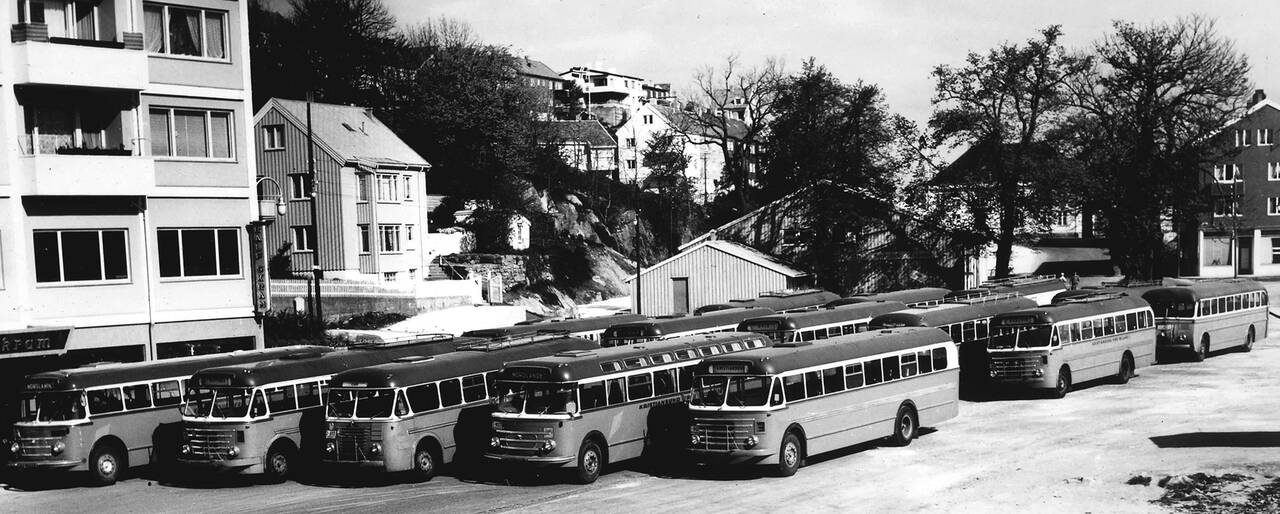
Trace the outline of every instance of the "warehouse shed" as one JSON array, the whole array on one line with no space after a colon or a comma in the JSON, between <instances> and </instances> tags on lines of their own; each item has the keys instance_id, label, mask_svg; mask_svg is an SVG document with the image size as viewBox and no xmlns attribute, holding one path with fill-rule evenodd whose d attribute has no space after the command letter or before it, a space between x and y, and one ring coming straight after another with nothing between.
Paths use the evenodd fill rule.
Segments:
<instances>
[{"instance_id":1,"label":"warehouse shed","mask_svg":"<svg viewBox=\"0 0 1280 514\"><path fill-rule=\"evenodd\" d=\"M632 310L648 316L689 313L703 305L725 303L731 300L756 298L760 293L809 286L812 282L810 275L749 247L723 240L704 240L679 253L642 271L640 275L642 303L637 311L636 296L633 291ZM631 277L627 282L633 282L636 277Z\"/></svg>"}]
</instances>

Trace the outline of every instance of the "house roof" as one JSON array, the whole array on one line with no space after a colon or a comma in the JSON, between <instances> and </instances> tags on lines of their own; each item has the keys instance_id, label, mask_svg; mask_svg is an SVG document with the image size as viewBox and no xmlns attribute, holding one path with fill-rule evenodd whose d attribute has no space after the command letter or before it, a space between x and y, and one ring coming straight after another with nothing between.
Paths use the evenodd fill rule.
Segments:
<instances>
[{"instance_id":1,"label":"house roof","mask_svg":"<svg viewBox=\"0 0 1280 514\"><path fill-rule=\"evenodd\" d=\"M686 248L669 258L642 270L640 274L642 276L675 260L688 254L707 248L711 251L718 251L792 278L808 276L807 272L798 270L780 260L746 246L725 240L705 240L694 246ZM634 280L634 276L626 279L627 283Z\"/></svg>"},{"instance_id":2,"label":"house roof","mask_svg":"<svg viewBox=\"0 0 1280 514\"><path fill-rule=\"evenodd\" d=\"M585 142L592 147L614 147L617 143L598 120L554 120L549 123L549 131L548 140L555 143L576 142Z\"/></svg>"},{"instance_id":3,"label":"house roof","mask_svg":"<svg viewBox=\"0 0 1280 514\"><path fill-rule=\"evenodd\" d=\"M570 75L575 72L584 74L589 76L592 75L608 75L644 81L643 78L634 76L621 74L614 72L598 70L585 67L576 67L569 70L558 75L564 77L562 76Z\"/></svg>"},{"instance_id":4,"label":"house roof","mask_svg":"<svg viewBox=\"0 0 1280 514\"><path fill-rule=\"evenodd\" d=\"M563 80L561 75L542 62L527 58L517 60L517 72L522 75L555 80Z\"/></svg>"},{"instance_id":5,"label":"house roof","mask_svg":"<svg viewBox=\"0 0 1280 514\"><path fill-rule=\"evenodd\" d=\"M674 127L681 128L689 132L708 137L720 137L721 131L721 120L709 113L699 114L663 105L653 105L654 109L662 114ZM742 140L747 136L748 128L744 121L731 118L724 118L725 125L730 139Z\"/></svg>"},{"instance_id":6,"label":"house roof","mask_svg":"<svg viewBox=\"0 0 1280 514\"><path fill-rule=\"evenodd\" d=\"M411 168L430 167L428 163L365 107L330 104L313 102L311 106L312 120L312 129L318 144L340 161L370 168L391 167ZM307 102L303 101L271 98L255 117L255 125L268 110L275 108L298 127L306 128Z\"/></svg>"}]
</instances>

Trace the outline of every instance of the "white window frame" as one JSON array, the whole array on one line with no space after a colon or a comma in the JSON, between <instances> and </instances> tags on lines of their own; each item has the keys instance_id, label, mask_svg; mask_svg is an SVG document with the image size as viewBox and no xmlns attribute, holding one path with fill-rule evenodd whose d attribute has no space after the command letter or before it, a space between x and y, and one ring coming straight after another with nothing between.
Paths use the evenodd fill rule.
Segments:
<instances>
[{"instance_id":1,"label":"white window frame","mask_svg":"<svg viewBox=\"0 0 1280 514\"><path fill-rule=\"evenodd\" d=\"M1223 183L1242 182L1239 165L1234 163L1226 164L1214 165L1213 170L1213 175L1216 182ZM1231 179L1226 178L1229 171Z\"/></svg>"},{"instance_id":2,"label":"white window frame","mask_svg":"<svg viewBox=\"0 0 1280 514\"><path fill-rule=\"evenodd\" d=\"M397 272L394 271L382 272L382 277L383 281L397 281Z\"/></svg>"},{"instance_id":3,"label":"white window frame","mask_svg":"<svg viewBox=\"0 0 1280 514\"><path fill-rule=\"evenodd\" d=\"M372 246L370 238L372 236L371 229L369 224L358 224L357 228L359 240L359 253L362 255L370 254Z\"/></svg>"},{"instance_id":4,"label":"white window frame","mask_svg":"<svg viewBox=\"0 0 1280 514\"><path fill-rule=\"evenodd\" d=\"M413 175L402 175L403 197L403 202L410 202L414 201L413 180Z\"/></svg>"},{"instance_id":5,"label":"white window frame","mask_svg":"<svg viewBox=\"0 0 1280 514\"><path fill-rule=\"evenodd\" d=\"M288 174L289 199L292 201L306 201L311 200L314 196L314 191L312 188L312 182L307 174Z\"/></svg>"},{"instance_id":6,"label":"white window frame","mask_svg":"<svg viewBox=\"0 0 1280 514\"><path fill-rule=\"evenodd\" d=\"M1272 134L1269 128L1258 128L1255 133L1255 144L1259 146L1273 146Z\"/></svg>"},{"instance_id":7,"label":"white window frame","mask_svg":"<svg viewBox=\"0 0 1280 514\"><path fill-rule=\"evenodd\" d=\"M1239 197L1223 196L1214 197L1213 212L1213 217L1217 218L1240 217L1239 201ZM1225 205L1226 200L1232 200L1229 206ZM1220 204L1224 209L1219 209ZM1231 209L1224 208L1231 207ZM1234 212L1227 212L1229 210Z\"/></svg>"},{"instance_id":8,"label":"white window frame","mask_svg":"<svg viewBox=\"0 0 1280 514\"><path fill-rule=\"evenodd\" d=\"M372 195L369 189L371 184L376 184L376 181L369 180L372 174L364 173L359 173L357 176L357 192L356 199L357 203L365 203L369 202Z\"/></svg>"},{"instance_id":9,"label":"white window frame","mask_svg":"<svg viewBox=\"0 0 1280 514\"><path fill-rule=\"evenodd\" d=\"M309 253L314 251L313 247L314 243L310 225L291 226L291 240L293 244L292 252L297 253ZM306 244L305 248L299 244L299 234L301 234L303 240Z\"/></svg>"},{"instance_id":10,"label":"white window frame","mask_svg":"<svg viewBox=\"0 0 1280 514\"><path fill-rule=\"evenodd\" d=\"M124 284L131 283L133 278L129 230L125 228L69 228L65 229L34 229L32 233L33 255L34 260L34 234L42 232L52 232L57 234L59 262L59 281L39 282L36 278L33 267L32 281L38 288L53 287L71 287L91 285ZM65 276L65 254L61 234L67 232L96 232L98 237L99 258L99 268L104 277L106 272L104 249L102 234L107 231L118 231L124 233L124 257L126 278L109 279L66 281Z\"/></svg>"},{"instance_id":11,"label":"white window frame","mask_svg":"<svg viewBox=\"0 0 1280 514\"><path fill-rule=\"evenodd\" d=\"M1267 197L1267 216L1280 216L1280 197L1273 197Z\"/></svg>"},{"instance_id":12,"label":"white window frame","mask_svg":"<svg viewBox=\"0 0 1280 514\"><path fill-rule=\"evenodd\" d=\"M1251 146L1249 142L1249 131L1246 129L1238 129L1233 131L1235 136L1235 147L1246 147Z\"/></svg>"},{"instance_id":13,"label":"white window frame","mask_svg":"<svg viewBox=\"0 0 1280 514\"><path fill-rule=\"evenodd\" d=\"M228 11L212 9L205 9L190 5L175 5L147 1L142 4L144 13L147 5L154 5L162 8L162 23L161 48L159 52L151 52L150 55L167 58L195 60L218 62L230 62L231 51L229 23L231 19ZM192 55L170 53L169 45L170 7L199 11L201 56ZM208 43L206 17L208 13L220 14L223 18L222 31L223 52L224 58L208 57ZM145 20L142 23L145 30Z\"/></svg>"},{"instance_id":14,"label":"white window frame","mask_svg":"<svg viewBox=\"0 0 1280 514\"><path fill-rule=\"evenodd\" d=\"M1266 164L1267 168L1267 173L1268 181L1280 181L1280 162L1269 162Z\"/></svg>"},{"instance_id":15,"label":"white window frame","mask_svg":"<svg viewBox=\"0 0 1280 514\"><path fill-rule=\"evenodd\" d=\"M263 128L263 150L269 151L285 149L283 138L284 124L275 124L273 125L264 125Z\"/></svg>"},{"instance_id":16,"label":"white window frame","mask_svg":"<svg viewBox=\"0 0 1280 514\"><path fill-rule=\"evenodd\" d=\"M196 227L174 228L157 228L157 240L161 231L173 231L178 232L178 243L179 275L166 277L159 274L158 240L157 243L157 276L161 282L235 279L244 278L244 263L241 257L241 241L238 228L232 227ZM182 231L214 231L214 265L215 273L211 275L186 276ZM217 233L224 230L233 231L236 235L237 253L237 274L221 274L221 257L220 240Z\"/></svg>"},{"instance_id":17,"label":"white window frame","mask_svg":"<svg viewBox=\"0 0 1280 514\"><path fill-rule=\"evenodd\" d=\"M148 120L152 111L166 111L168 119L168 141L169 155L155 155L148 144L148 152L154 158L162 160L189 161L236 162L237 157L236 138L236 121L234 111L222 109L210 109L194 107L153 106L148 107ZM175 114L177 110L203 113L205 124L205 144L209 155L204 157L194 156L176 156L176 131ZM224 113L228 115L228 139L227 143L228 157L213 157L213 141L212 118L214 113ZM155 127L149 127L150 135L154 137Z\"/></svg>"},{"instance_id":18,"label":"white window frame","mask_svg":"<svg viewBox=\"0 0 1280 514\"><path fill-rule=\"evenodd\" d=\"M58 2L64 6L62 25L64 36L54 36L69 39L83 39L71 35L75 30L74 21L76 17L76 2L72 0L44 0L44 3ZM18 14L19 23L31 23L31 9L30 0L23 0L19 3L20 7ZM92 40L98 40L101 33L99 4L94 4L92 8L93 12L93 31ZM47 26L51 25L50 20L45 19L43 23Z\"/></svg>"},{"instance_id":19,"label":"white window frame","mask_svg":"<svg viewBox=\"0 0 1280 514\"><path fill-rule=\"evenodd\" d=\"M379 203L400 203L404 200L400 195L399 189L401 180L398 175L388 174L376 174L374 183L376 190L374 196ZM390 189L387 193L388 198L384 198L382 185L385 181L389 185Z\"/></svg>"},{"instance_id":20,"label":"white window frame","mask_svg":"<svg viewBox=\"0 0 1280 514\"><path fill-rule=\"evenodd\" d=\"M402 253L404 247L403 243L401 225L397 224L378 224L378 247L381 254L393 254ZM393 233L395 237L394 240L396 249L388 249L386 243L386 234Z\"/></svg>"}]
</instances>

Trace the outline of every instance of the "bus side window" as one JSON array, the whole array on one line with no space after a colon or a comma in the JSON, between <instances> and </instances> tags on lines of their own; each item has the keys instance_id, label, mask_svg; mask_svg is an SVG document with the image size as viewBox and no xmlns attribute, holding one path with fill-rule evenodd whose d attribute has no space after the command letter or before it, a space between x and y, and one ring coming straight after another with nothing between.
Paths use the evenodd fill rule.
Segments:
<instances>
[{"instance_id":1,"label":"bus side window","mask_svg":"<svg viewBox=\"0 0 1280 514\"><path fill-rule=\"evenodd\" d=\"M784 403L783 396L783 386L781 380L775 377L772 383L770 405L773 406L781 405Z\"/></svg>"},{"instance_id":2,"label":"bus side window","mask_svg":"<svg viewBox=\"0 0 1280 514\"><path fill-rule=\"evenodd\" d=\"M271 413L276 413L296 409L297 407L294 395L293 386L285 386L265 391L267 394L267 403Z\"/></svg>"},{"instance_id":3,"label":"bus side window","mask_svg":"<svg viewBox=\"0 0 1280 514\"><path fill-rule=\"evenodd\" d=\"M297 385L297 401L300 408L312 407L320 405L320 398L319 387L317 383L301 383Z\"/></svg>"},{"instance_id":4,"label":"bus side window","mask_svg":"<svg viewBox=\"0 0 1280 514\"><path fill-rule=\"evenodd\" d=\"M846 335L853 334L858 332L858 324L847 324L841 326L841 334Z\"/></svg>"},{"instance_id":5,"label":"bus side window","mask_svg":"<svg viewBox=\"0 0 1280 514\"><path fill-rule=\"evenodd\" d=\"M153 384L153 401L156 406L166 406L181 404L181 392L179 382L175 380L158 382Z\"/></svg>"},{"instance_id":6,"label":"bus side window","mask_svg":"<svg viewBox=\"0 0 1280 514\"><path fill-rule=\"evenodd\" d=\"M582 410L592 409L606 406L606 399L605 384L602 382L592 382L594 383L581 384L579 388L579 397L582 404Z\"/></svg>"},{"instance_id":7,"label":"bus side window","mask_svg":"<svg viewBox=\"0 0 1280 514\"><path fill-rule=\"evenodd\" d=\"M491 398L499 396L497 385L497 381L499 374L498 372L490 372L485 374L485 377L488 393Z\"/></svg>"},{"instance_id":8,"label":"bus side window","mask_svg":"<svg viewBox=\"0 0 1280 514\"><path fill-rule=\"evenodd\" d=\"M800 332L802 342L803 341L811 341L815 339L815 335L813 331L809 330L810 331L806 331Z\"/></svg>"},{"instance_id":9,"label":"bus side window","mask_svg":"<svg viewBox=\"0 0 1280 514\"><path fill-rule=\"evenodd\" d=\"M151 407L150 386L146 384L127 386L123 388L124 394L124 404L125 408L130 410L147 408Z\"/></svg>"},{"instance_id":10,"label":"bus side window","mask_svg":"<svg viewBox=\"0 0 1280 514\"><path fill-rule=\"evenodd\" d=\"M1075 322L1070 325L1071 337L1070 341L1074 342L1078 342L1082 340L1081 335L1081 325L1079 322Z\"/></svg>"},{"instance_id":11,"label":"bus side window","mask_svg":"<svg viewBox=\"0 0 1280 514\"><path fill-rule=\"evenodd\" d=\"M1066 325L1061 325L1057 327L1058 335L1058 344L1062 344L1071 342L1070 326Z\"/></svg>"},{"instance_id":12,"label":"bus side window","mask_svg":"<svg viewBox=\"0 0 1280 514\"><path fill-rule=\"evenodd\" d=\"M901 373L903 378L914 376L917 374L918 368L916 361L916 357L914 353L910 353L900 356L901 364Z\"/></svg>"},{"instance_id":13,"label":"bus side window","mask_svg":"<svg viewBox=\"0 0 1280 514\"><path fill-rule=\"evenodd\" d=\"M1215 304L1214 311L1215 309L1215 314L1222 313L1226 312L1225 305L1225 298L1218 298L1214 300Z\"/></svg>"},{"instance_id":14,"label":"bus side window","mask_svg":"<svg viewBox=\"0 0 1280 514\"><path fill-rule=\"evenodd\" d=\"M677 369L678 379L678 390L683 391L687 391L693 388L693 375L691 366L686 365Z\"/></svg>"},{"instance_id":15,"label":"bus side window","mask_svg":"<svg viewBox=\"0 0 1280 514\"><path fill-rule=\"evenodd\" d=\"M426 412L437 409L440 405L437 384L435 383L428 383L421 385L411 387L406 390L408 401L413 412L418 413Z\"/></svg>"},{"instance_id":16,"label":"bus side window","mask_svg":"<svg viewBox=\"0 0 1280 514\"><path fill-rule=\"evenodd\" d=\"M1129 330L1135 330L1139 328L1137 319L1138 317L1138 313L1129 313L1125 315L1127 325L1129 328Z\"/></svg>"},{"instance_id":17,"label":"bus side window","mask_svg":"<svg viewBox=\"0 0 1280 514\"><path fill-rule=\"evenodd\" d=\"M1124 315L1118 315L1114 317L1116 328L1117 333L1121 333L1129 331L1129 327L1126 323L1126 319Z\"/></svg>"},{"instance_id":18,"label":"bus side window","mask_svg":"<svg viewBox=\"0 0 1280 514\"><path fill-rule=\"evenodd\" d=\"M964 341L963 336L963 327L961 323L957 323L949 326L949 332L953 341L957 343L960 343Z\"/></svg>"},{"instance_id":19,"label":"bus side window","mask_svg":"<svg viewBox=\"0 0 1280 514\"><path fill-rule=\"evenodd\" d=\"M983 339L988 338L989 334L988 330L990 318L983 318L985 319L980 319L975 322L975 334L977 339Z\"/></svg>"},{"instance_id":20,"label":"bus side window","mask_svg":"<svg viewBox=\"0 0 1280 514\"><path fill-rule=\"evenodd\" d=\"M608 405L614 405L626 402L626 398L623 386L623 378L618 378L616 379L611 379L607 381L608 396L607 399Z\"/></svg>"},{"instance_id":21,"label":"bus side window","mask_svg":"<svg viewBox=\"0 0 1280 514\"><path fill-rule=\"evenodd\" d=\"M820 396L823 394L822 377L820 371L812 371L804 373L806 390L806 397L809 398Z\"/></svg>"},{"instance_id":22,"label":"bus side window","mask_svg":"<svg viewBox=\"0 0 1280 514\"><path fill-rule=\"evenodd\" d=\"M933 366L935 370L942 370L947 369L948 365L947 358L947 352L945 348L937 348L933 350Z\"/></svg>"},{"instance_id":23,"label":"bus side window","mask_svg":"<svg viewBox=\"0 0 1280 514\"><path fill-rule=\"evenodd\" d=\"M116 412L123 410L123 404L120 388L111 388L92 391L87 392L90 414L98 414Z\"/></svg>"},{"instance_id":24,"label":"bus side window","mask_svg":"<svg viewBox=\"0 0 1280 514\"><path fill-rule=\"evenodd\" d=\"M483 375L478 374L462 377L462 392L464 402L469 403L479 401L485 399L486 395L486 389Z\"/></svg>"},{"instance_id":25,"label":"bus side window","mask_svg":"<svg viewBox=\"0 0 1280 514\"><path fill-rule=\"evenodd\" d=\"M963 330L964 340L966 342L975 340L978 338L976 330L976 323L973 321L967 321L963 323Z\"/></svg>"},{"instance_id":26,"label":"bus side window","mask_svg":"<svg viewBox=\"0 0 1280 514\"><path fill-rule=\"evenodd\" d=\"M628 398L631 400L638 400L653 397L653 382L650 373L640 373L627 377L628 391Z\"/></svg>"},{"instance_id":27,"label":"bus side window","mask_svg":"<svg viewBox=\"0 0 1280 514\"><path fill-rule=\"evenodd\" d=\"M899 379L900 375L899 358L896 356L892 356L881 359L883 371L884 371L884 379L886 382Z\"/></svg>"},{"instance_id":28,"label":"bus side window","mask_svg":"<svg viewBox=\"0 0 1280 514\"><path fill-rule=\"evenodd\" d=\"M1081 323L1081 332L1082 340L1088 340L1093 338L1093 320L1086 320Z\"/></svg>"},{"instance_id":29,"label":"bus side window","mask_svg":"<svg viewBox=\"0 0 1280 514\"><path fill-rule=\"evenodd\" d=\"M838 366L832 368L828 368L822 371L824 390L826 394L843 391L845 388L845 384L843 378L842 368Z\"/></svg>"},{"instance_id":30,"label":"bus side window","mask_svg":"<svg viewBox=\"0 0 1280 514\"><path fill-rule=\"evenodd\" d=\"M868 331L869 327L868 328L868 323L858 323L856 326L856 333L860 333Z\"/></svg>"},{"instance_id":31,"label":"bus side window","mask_svg":"<svg viewBox=\"0 0 1280 514\"><path fill-rule=\"evenodd\" d=\"M654 396L670 395L676 391L676 382L673 374L674 370L661 370L653 372L654 378Z\"/></svg>"},{"instance_id":32,"label":"bus side window","mask_svg":"<svg viewBox=\"0 0 1280 514\"><path fill-rule=\"evenodd\" d=\"M462 403L462 399L461 388L458 379L448 379L440 382L440 393L442 406L447 407L453 406Z\"/></svg>"},{"instance_id":33,"label":"bus side window","mask_svg":"<svg viewBox=\"0 0 1280 514\"><path fill-rule=\"evenodd\" d=\"M786 402L792 402L805 399L805 392L803 375L797 375L783 376L783 388L785 392Z\"/></svg>"},{"instance_id":34,"label":"bus side window","mask_svg":"<svg viewBox=\"0 0 1280 514\"><path fill-rule=\"evenodd\" d=\"M845 366L845 375L846 387L850 389L862 387L863 383L863 369L862 364L858 363Z\"/></svg>"},{"instance_id":35,"label":"bus side window","mask_svg":"<svg viewBox=\"0 0 1280 514\"><path fill-rule=\"evenodd\" d=\"M1113 335L1116 333L1116 329L1113 317L1107 317L1102 320L1104 327L1104 335Z\"/></svg>"},{"instance_id":36,"label":"bus side window","mask_svg":"<svg viewBox=\"0 0 1280 514\"><path fill-rule=\"evenodd\" d=\"M263 416L267 414L266 404L263 397L263 391L255 390L252 394L250 417L256 417Z\"/></svg>"},{"instance_id":37,"label":"bus side window","mask_svg":"<svg viewBox=\"0 0 1280 514\"><path fill-rule=\"evenodd\" d=\"M842 331L840 327L835 327L827 328L828 332L828 337L836 337L842 335Z\"/></svg>"},{"instance_id":38,"label":"bus side window","mask_svg":"<svg viewBox=\"0 0 1280 514\"><path fill-rule=\"evenodd\" d=\"M918 352L917 359L920 374L926 374L933 371L931 355L929 351Z\"/></svg>"},{"instance_id":39,"label":"bus side window","mask_svg":"<svg viewBox=\"0 0 1280 514\"><path fill-rule=\"evenodd\" d=\"M865 379L865 383L868 385L874 385L882 382L882 373L880 360L876 359L872 359L864 362L863 364Z\"/></svg>"}]
</instances>

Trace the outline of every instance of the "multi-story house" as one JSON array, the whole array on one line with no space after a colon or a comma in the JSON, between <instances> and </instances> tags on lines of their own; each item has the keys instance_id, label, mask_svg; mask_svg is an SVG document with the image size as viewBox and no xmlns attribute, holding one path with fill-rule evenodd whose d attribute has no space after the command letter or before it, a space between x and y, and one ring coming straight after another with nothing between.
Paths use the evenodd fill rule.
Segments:
<instances>
[{"instance_id":1,"label":"multi-story house","mask_svg":"<svg viewBox=\"0 0 1280 514\"><path fill-rule=\"evenodd\" d=\"M684 151L689 160L685 175L695 187L697 200L705 202L715 195L717 184L723 174L725 164L724 153L719 143L726 138L731 151L747 150L748 175L754 179L754 165L750 155L755 145L743 145L746 133L746 126L744 121L731 117L722 120L729 130L729 138L719 137L718 123L698 123L697 114L650 102L642 102L631 111L614 131L618 142L618 152L621 179L625 181L636 180L644 184L651 171L644 163L643 156L649 144L655 136L663 134L675 134L684 145Z\"/></svg>"},{"instance_id":2,"label":"multi-story house","mask_svg":"<svg viewBox=\"0 0 1280 514\"><path fill-rule=\"evenodd\" d=\"M1280 104L1267 100L1263 90L1257 90L1245 115L1220 130L1215 139L1222 157L1205 168L1203 176L1213 198L1212 210L1202 216L1200 225L1194 234L1195 253L1190 252L1190 245L1184 248L1184 270L1204 277L1228 277L1236 275L1280 275L1280 148L1275 145L1276 134L1280 129Z\"/></svg>"},{"instance_id":3,"label":"multi-story house","mask_svg":"<svg viewBox=\"0 0 1280 514\"><path fill-rule=\"evenodd\" d=\"M565 90L566 81L558 74L545 64L539 61L526 58L517 60L517 71L527 86L536 91L540 101L546 106L549 113L554 106L558 96Z\"/></svg>"},{"instance_id":4,"label":"multi-story house","mask_svg":"<svg viewBox=\"0 0 1280 514\"><path fill-rule=\"evenodd\" d=\"M557 148L565 162L581 171L605 174L618 180L618 144L598 120L554 120L547 123L546 145Z\"/></svg>"},{"instance_id":5,"label":"multi-story house","mask_svg":"<svg viewBox=\"0 0 1280 514\"><path fill-rule=\"evenodd\" d=\"M586 96L586 102L588 106L616 103L632 106L639 104L641 100L653 95L662 94L661 90L646 88L648 82L642 78L620 74L610 71L603 71L586 67L575 67L559 75L566 80L575 84L581 89Z\"/></svg>"},{"instance_id":6,"label":"multi-story house","mask_svg":"<svg viewBox=\"0 0 1280 514\"><path fill-rule=\"evenodd\" d=\"M133 361L262 346L253 285L256 268L249 256L249 226L258 220L251 126L247 3L222 0L167 0L163 3L140 0L17 0L0 9L0 27L10 27L10 36L0 40L0 362L21 360L13 357L66 354L51 364L103 360Z\"/></svg>"},{"instance_id":7,"label":"multi-story house","mask_svg":"<svg viewBox=\"0 0 1280 514\"><path fill-rule=\"evenodd\" d=\"M326 278L372 281L410 281L424 279L429 257L423 249L422 239L427 230L427 206L424 179L429 164L366 108L272 98L254 116L254 133L257 137L258 173L279 184L288 211L266 229L266 253L287 255L294 274L309 274L317 260ZM308 166L308 119L311 127L315 173L314 182ZM313 227L312 206L318 206Z\"/></svg>"}]
</instances>

